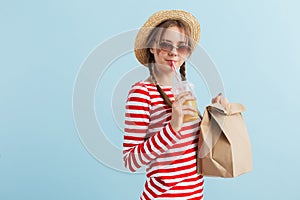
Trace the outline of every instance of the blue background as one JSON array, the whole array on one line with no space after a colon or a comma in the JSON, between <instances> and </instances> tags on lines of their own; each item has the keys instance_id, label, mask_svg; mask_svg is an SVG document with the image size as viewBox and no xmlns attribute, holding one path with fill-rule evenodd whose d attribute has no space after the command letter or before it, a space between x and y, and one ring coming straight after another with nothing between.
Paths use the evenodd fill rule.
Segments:
<instances>
[{"instance_id":1,"label":"blue background","mask_svg":"<svg viewBox=\"0 0 300 200\"><path fill-rule=\"evenodd\" d=\"M98 44L116 34L140 27L151 14L161 9L182 9L193 13L201 23L201 43L216 64L224 82L227 97L234 102L241 102L248 108L244 115L249 131L253 152L253 171L234 179L206 178L205 187L205 195L207 200L224 199L238 200L267 199L300 199L300 192L298 187L300 163L298 154L299 132L300 93L299 86L300 61L299 56L300 51L299 2L295 0L209 1L180 1L176 0L150 1L127 0L123 1L56 1L30 1L1 1L0 14L1 29L0 36L0 92L0 199L14 200L19 199L70 199L74 200L89 199L137 199L143 187L144 175L135 175L119 172L106 167L95 159L86 151L79 138L73 121L72 104L72 94L75 79L82 63L90 53Z\"/></svg>"}]
</instances>

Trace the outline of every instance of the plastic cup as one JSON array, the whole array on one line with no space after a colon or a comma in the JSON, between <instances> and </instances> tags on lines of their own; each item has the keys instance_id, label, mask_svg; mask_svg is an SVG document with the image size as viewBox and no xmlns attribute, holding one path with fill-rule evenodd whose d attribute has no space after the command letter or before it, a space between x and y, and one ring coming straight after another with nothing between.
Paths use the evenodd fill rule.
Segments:
<instances>
[{"instance_id":1,"label":"plastic cup","mask_svg":"<svg viewBox=\"0 0 300 200\"><path fill-rule=\"evenodd\" d=\"M191 83L187 81L180 81L182 82L178 82L172 87L172 91L175 97L181 93L184 92L189 91L194 97L194 85ZM188 122L196 120L200 117L199 116L197 112L193 112L195 113L192 115L184 115L183 121L186 122ZM188 100L184 102L183 105L188 105L192 106L195 110L198 110L196 100Z\"/></svg>"}]
</instances>

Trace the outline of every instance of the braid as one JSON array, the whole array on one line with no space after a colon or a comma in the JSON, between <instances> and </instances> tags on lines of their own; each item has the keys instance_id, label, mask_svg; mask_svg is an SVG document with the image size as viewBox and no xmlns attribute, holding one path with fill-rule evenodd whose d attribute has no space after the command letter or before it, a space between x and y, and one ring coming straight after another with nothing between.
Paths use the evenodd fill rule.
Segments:
<instances>
[{"instance_id":1,"label":"braid","mask_svg":"<svg viewBox=\"0 0 300 200\"><path fill-rule=\"evenodd\" d=\"M156 87L157 89L164 101L164 103L170 107L172 107L172 102L167 95L161 88L157 83Z\"/></svg>"},{"instance_id":2,"label":"braid","mask_svg":"<svg viewBox=\"0 0 300 200\"><path fill-rule=\"evenodd\" d=\"M150 74L151 78L155 84L157 89L164 101L164 103L170 107L172 107L172 102L166 93L162 90L157 81L155 77L153 72L153 68L154 64L151 62L149 62L148 66L148 67ZM149 61L151 60L151 57L149 57Z\"/></svg>"},{"instance_id":3,"label":"braid","mask_svg":"<svg viewBox=\"0 0 300 200\"><path fill-rule=\"evenodd\" d=\"M187 80L186 78L186 74L185 70L186 72L185 61L181 66L179 71L180 71L182 81L186 81Z\"/></svg>"},{"instance_id":4,"label":"braid","mask_svg":"<svg viewBox=\"0 0 300 200\"><path fill-rule=\"evenodd\" d=\"M153 63L149 63L148 68L149 68L150 76L152 80L155 84L156 85L158 85L157 81L154 76L153 69Z\"/></svg>"}]
</instances>

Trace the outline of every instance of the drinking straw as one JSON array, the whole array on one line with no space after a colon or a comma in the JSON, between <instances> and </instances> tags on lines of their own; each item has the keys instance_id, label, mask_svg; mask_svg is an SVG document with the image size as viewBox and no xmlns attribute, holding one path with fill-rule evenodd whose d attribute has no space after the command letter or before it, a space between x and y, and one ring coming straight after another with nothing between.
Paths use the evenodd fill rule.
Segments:
<instances>
[{"instance_id":1,"label":"drinking straw","mask_svg":"<svg viewBox=\"0 0 300 200\"><path fill-rule=\"evenodd\" d=\"M174 65L174 61L172 59L170 62L169 60L170 66L171 64L172 69L174 72L177 80L180 84L181 85L182 85L181 80L180 80Z\"/></svg>"}]
</instances>

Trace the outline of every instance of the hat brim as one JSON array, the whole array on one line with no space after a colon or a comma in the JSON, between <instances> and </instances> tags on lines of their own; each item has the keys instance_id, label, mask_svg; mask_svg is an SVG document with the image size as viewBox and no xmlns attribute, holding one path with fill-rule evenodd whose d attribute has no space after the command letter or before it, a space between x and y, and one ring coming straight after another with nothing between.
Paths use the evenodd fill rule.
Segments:
<instances>
[{"instance_id":1,"label":"hat brim","mask_svg":"<svg viewBox=\"0 0 300 200\"><path fill-rule=\"evenodd\" d=\"M158 26L158 25L164 21L169 20L180 20L186 24L187 24L190 29L190 38L192 41L193 46L191 47L192 51L198 43L200 38L200 25L198 21L192 14L185 11L179 10L163 10L165 11L160 11L153 14L144 24L140 29L137 34L135 41L134 48L135 55L138 61L145 66L147 66L148 62L147 52L146 41L153 29Z\"/></svg>"}]
</instances>

